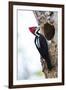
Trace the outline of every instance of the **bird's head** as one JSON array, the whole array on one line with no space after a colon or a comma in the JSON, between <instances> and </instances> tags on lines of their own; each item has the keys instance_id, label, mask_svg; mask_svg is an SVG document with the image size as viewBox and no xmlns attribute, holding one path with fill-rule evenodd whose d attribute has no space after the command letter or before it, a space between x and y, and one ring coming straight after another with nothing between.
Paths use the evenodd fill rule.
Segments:
<instances>
[{"instance_id":1,"label":"bird's head","mask_svg":"<svg viewBox=\"0 0 66 90\"><path fill-rule=\"evenodd\" d=\"M35 35L35 30L36 32L37 27L33 26L34 27L29 27L29 31L34 35Z\"/></svg>"}]
</instances>

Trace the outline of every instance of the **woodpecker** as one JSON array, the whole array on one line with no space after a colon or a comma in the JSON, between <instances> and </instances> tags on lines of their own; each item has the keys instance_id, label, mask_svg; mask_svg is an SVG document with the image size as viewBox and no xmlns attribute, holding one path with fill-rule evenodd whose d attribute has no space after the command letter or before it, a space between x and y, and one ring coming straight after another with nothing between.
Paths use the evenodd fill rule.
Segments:
<instances>
[{"instance_id":1,"label":"woodpecker","mask_svg":"<svg viewBox=\"0 0 66 90\"><path fill-rule=\"evenodd\" d=\"M29 27L30 32L34 35L35 35L35 40L34 40L36 47L43 59L45 59L45 60L47 64L48 70L52 70L53 67L51 63L50 56L48 50L48 44L46 38L47 37L45 37L39 32L40 30L40 28L34 27ZM49 32L49 34L50 34L50 33Z\"/></svg>"}]
</instances>

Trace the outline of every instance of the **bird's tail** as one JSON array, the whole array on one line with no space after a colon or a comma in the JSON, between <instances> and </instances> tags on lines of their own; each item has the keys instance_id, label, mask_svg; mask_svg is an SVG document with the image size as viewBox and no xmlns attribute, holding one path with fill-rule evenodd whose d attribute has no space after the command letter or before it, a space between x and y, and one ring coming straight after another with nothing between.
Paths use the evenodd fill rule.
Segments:
<instances>
[{"instance_id":1,"label":"bird's tail","mask_svg":"<svg viewBox=\"0 0 66 90\"><path fill-rule=\"evenodd\" d=\"M52 65L49 55L48 55L46 59L45 59L47 64L48 70L51 70L52 69Z\"/></svg>"}]
</instances>

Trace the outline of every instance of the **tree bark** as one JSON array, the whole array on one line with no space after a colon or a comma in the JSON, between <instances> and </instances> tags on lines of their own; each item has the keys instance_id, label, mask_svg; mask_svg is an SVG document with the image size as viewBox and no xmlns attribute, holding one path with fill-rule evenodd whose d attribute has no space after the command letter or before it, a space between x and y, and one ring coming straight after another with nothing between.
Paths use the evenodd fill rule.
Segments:
<instances>
[{"instance_id":1,"label":"tree bark","mask_svg":"<svg viewBox=\"0 0 66 90\"><path fill-rule=\"evenodd\" d=\"M42 72L45 74L45 78L56 78L58 75L58 54L57 41L55 40L56 36L53 41L52 39L51 42L48 46L49 50L49 51L51 62L53 66L53 69L50 71L48 70L47 65L44 59L41 57L40 60L42 68ZM34 14L36 18L38 24L40 27L43 22L43 25L46 21L47 23L47 20L45 16L45 11L43 12L38 11L34 11ZM57 21L55 25L56 27L55 28L57 29ZM57 31L58 30L56 30L56 31ZM49 34L50 36L50 33ZM55 43L55 41L56 41L56 42Z\"/></svg>"},{"instance_id":2,"label":"tree bark","mask_svg":"<svg viewBox=\"0 0 66 90\"><path fill-rule=\"evenodd\" d=\"M40 60L42 67L42 71L45 75L45 78L56 78L58 75L58 52L57 45L55 41L52 41L50 45L49 46L49 52L51 61L53 68L51 71L48 70L47 65L44 59L41 57Z\"/></svg>"}]
</instances>

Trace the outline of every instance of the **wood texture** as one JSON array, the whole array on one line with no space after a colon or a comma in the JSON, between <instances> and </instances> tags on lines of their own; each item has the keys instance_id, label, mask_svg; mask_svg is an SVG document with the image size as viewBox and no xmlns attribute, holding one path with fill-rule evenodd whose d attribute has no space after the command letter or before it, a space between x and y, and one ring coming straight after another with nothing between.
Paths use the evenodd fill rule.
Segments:
<instances>
[{"instance_id":1,"label":"wood texture","mask_svg":"<svg viewBox=\"0 0 66 90\"><path fill-rule=\"evenodd\" d=\"M42 72L44 72L46 78L56 78L58 76L58 48L57 48L57 40L55 39L55 37L53 39L50 40L51 43L48 44L48 48L49 48L49 55L50 55L51 63L52 63L53 69L51 71L48 70L47 65L45 61L42 57L40 57L41 66L42 66ZM45 23L48 22L49 19L48 18L50 18L51 19L51 17L49 15L50 12L43 11L43 12L42 11L34 11L34 15L35 15L36 19L37 20L38 24L40 26L41 29L42 25L44 25ZM56 22L54 22L54 25L57 30L57 23ZM49 36L51 32L49 33ZM42 32L43 33L43 32ZM56 32L57 33L57 32ZM57 36L57 35L56 36ZM56 38L57 38L57 37Z\"/></svg>"}]
</instances>

